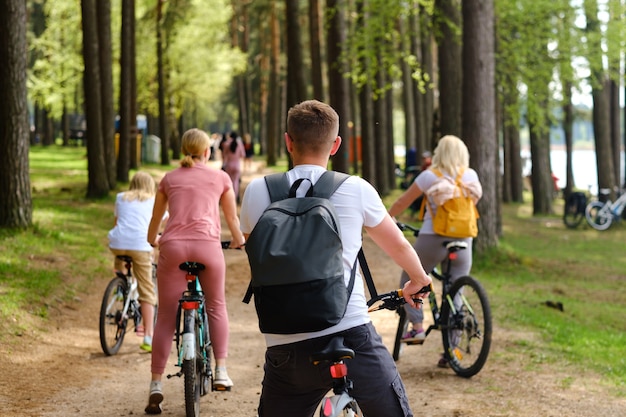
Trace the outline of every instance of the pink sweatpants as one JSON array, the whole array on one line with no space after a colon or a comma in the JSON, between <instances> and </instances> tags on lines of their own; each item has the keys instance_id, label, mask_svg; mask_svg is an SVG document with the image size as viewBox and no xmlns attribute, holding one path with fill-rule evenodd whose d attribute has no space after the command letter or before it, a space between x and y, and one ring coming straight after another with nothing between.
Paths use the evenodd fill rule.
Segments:
<instances>
[{"instance_id":1,"label":"pink sweatpants","mask_svg":"<svg viewBox=\"0 0 626 417\"><path fill-rule=\"evenodd\" d=\"M156 323L153 340L151 373L163 374L169 356L171 352L176 323L176 314L181 293L187 288L186 272L179 269L179 265L187 260L204 264L206 269L200 273L200 283L205 295L210 335L215 359L227 358L229 335L229 324L225 298L225 260L219 241L191 241L175 240L166 242L160 246L160 253L158 261L157 274L159 303Z\"/></svg>"}]
</instances>

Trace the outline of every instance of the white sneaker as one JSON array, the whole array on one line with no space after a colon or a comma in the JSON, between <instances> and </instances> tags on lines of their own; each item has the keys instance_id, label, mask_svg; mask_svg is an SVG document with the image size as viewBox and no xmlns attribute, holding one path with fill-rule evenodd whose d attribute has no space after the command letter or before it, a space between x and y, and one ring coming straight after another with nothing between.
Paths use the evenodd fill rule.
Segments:
<instances>
[{"instance_id":1,"label":"white sneaker","mask_svg":"<svg viewBox=\"0 0 626 417\"><path fill-rule=\"evenodd\" d=\"M233 385L232 381L228 376L226 368L219 367L219 368L216 367L213 380L213 390L218 391L230 391Z\"/></svg>"},{"instance_id":2,"label":"white sneaker","mask_svg":"<svg viewBox=\"0 0 626 417\"><path fill-rule=\"evenodd\" d=\"M162 410L160 405L163 400L162 385L162 381L151 381L150 386L149 402L145 410L145 414L161 414Z\"/></svg>"}]
</instances>

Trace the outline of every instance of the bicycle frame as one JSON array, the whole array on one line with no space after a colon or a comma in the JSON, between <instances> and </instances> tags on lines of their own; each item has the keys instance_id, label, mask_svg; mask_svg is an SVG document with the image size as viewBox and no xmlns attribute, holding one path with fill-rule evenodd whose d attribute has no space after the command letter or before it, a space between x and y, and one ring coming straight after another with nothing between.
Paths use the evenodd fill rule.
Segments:
<instances>
[{"instance_id":1,"label":"bicycle frame","mask_svg":"<svg viewBox=\"0 0 626 417\"><path fill-rule=\"evenodd\" d=\"M195 356L196 338L199 338L199 346L205 346L207 342L204 338L204 327L205 323L202 319L205 309L205 299L197 275L193 279L188 281L188 288L183 294L179 301L180 307L177 318L178 328L176 332L176 338L177 354L178 360L176 366L182 367L183 360L192 360ZM200 334L196 336L194 324L197 320L200 326ZM203 359L206 364L206 355L203 351ZM180 376L182 372L179 372L175 375ZM189 311L192 314L184 314ZM181 324L181 314L183 319Z\"/></svg>"},{"instance_id":2,"label":"bicycle frame","mask_svg":"<svg viewBox=\"0 0 626 417\"><path fill-rule=\"evenodd\" d=\"M128 292L122 313L122 318L127 318L131 302L138 300L138 286L137 281L132 275L131 268L131 261L125 258L125 266L127 273L125 274L121 271L116 271L116 275L121 278L127 280L129 288ZM135 324L136 327L140 319L139 317L134 318ZM140 315L138 307L135 314Z\"/></svg>"}]
</instances>

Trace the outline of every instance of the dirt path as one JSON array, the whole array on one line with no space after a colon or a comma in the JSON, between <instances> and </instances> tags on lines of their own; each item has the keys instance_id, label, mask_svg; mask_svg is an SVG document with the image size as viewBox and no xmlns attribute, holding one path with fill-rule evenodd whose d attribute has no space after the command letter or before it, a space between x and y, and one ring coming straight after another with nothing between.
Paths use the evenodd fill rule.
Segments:
<instances>
[{"instance_id":1,"label":"dirt path","mask_svg":"<svg viewBox=\"0 0 626 417\"><path fill-rule=\"evenodd\" d=\"M149 374L150 355L139 351L140 338L129 334L119 354L113 357L105 357L99 347L98 318L101 296L110 277L103 276L98 278L91 292L53 309L47 330L29 332L0 345L0 416L81 416L85 417L142 415L146 403ZM433 332L422 346L413 346L405 349L398 366L406 385L415 415L464 417L497 416L626 416L626 399L613 396L597 375L576 373L571 369L544 363L536 359L541 353L513 354L510 348L516 341L534 338L532 334L514 334L499 328L496 316L492 351L486 366L479 374L468 380L457 377L449 370L442 370L435 366L441 347L440 335ZM201 416L255 417L262 375L264 344L258 330L253 307L240 302L250 275L244 251L227 251L227 295L231 329L229 372L236 385L231 393L209 393L201 402ZM396 288L400 270L365 238L366 254L380 291ZM173 378L164 382L164 416L184 416L183 384L181 379ZM392 312L375 312L372 319L390 349L397 320ZM175 370L173 357L165 371L171 373Z\"/></svg>"}]
</instances>

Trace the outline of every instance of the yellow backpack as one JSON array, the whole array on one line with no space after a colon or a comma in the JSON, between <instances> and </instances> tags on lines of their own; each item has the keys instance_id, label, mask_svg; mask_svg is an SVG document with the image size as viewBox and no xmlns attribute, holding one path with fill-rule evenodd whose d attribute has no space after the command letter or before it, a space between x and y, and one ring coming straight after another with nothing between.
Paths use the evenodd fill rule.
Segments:
<instances>
[{"instance_id":1,"label":"yellow backpack","mask_svg":"<svg viewBox=\"0 0 626 417\"><path fill-rule=\"evenodd\" d=\"M429 201L431 212L436 214L432 218L433 230L436 234L449 237L458 238L476 237L478 233L477 221L479 215L474 203L462 184L461 179L464 172L460 172L455 179L455 188L454 197L446 201L436 209ZM420 211L420 219L423 219L424 208L428 197L424 195ZM444 175L436 168L431 171L441 178Z\"/></svg>"}]
</instances>

